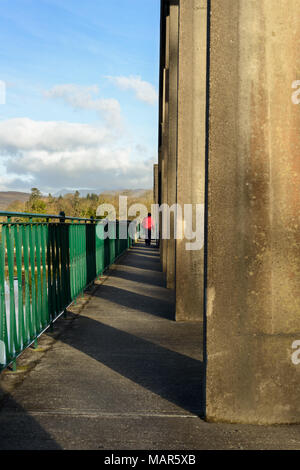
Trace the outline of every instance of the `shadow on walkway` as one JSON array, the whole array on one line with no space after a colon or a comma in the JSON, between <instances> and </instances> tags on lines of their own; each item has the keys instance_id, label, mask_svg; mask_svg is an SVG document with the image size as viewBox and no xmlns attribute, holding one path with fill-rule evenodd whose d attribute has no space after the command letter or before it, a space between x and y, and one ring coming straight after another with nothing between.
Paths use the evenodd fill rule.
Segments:
<instances>
[{"instance_id":1,"label":"shadow on walkway","mask_svg":"<svg viewBox=\"0 0 300 470\"><path fill-rule=\"evenodd\" d=\"M175 320L174 305L170 301L153 298L120 288L103 284L95 294L95 296L109 301L132 310L132 309L152 315L170 320Z\"/></svg>"},{"instance_id":2,"label":"shadow on walkway","mask_svg":"<svg viewBox=\"0 0 300 470\"><path fill-rule=\"evenodd\" d=\"M128 379L156 394L162 398L193 414L203 416L202 401L202 377L203 369L202 362L148 341L142 338L84 316L78 318L81 334L78 334L78 330L64 338L64 342L103 364Z\"/></svg>"},{"instance_id":3,"label":"shadow on walkway","mask_svg":"<svg viewBox=\"0 0 300 470\"><path fill-rule=\"evenodd\" d=\"M158 277L152 273L142 272L144 271L138 272L140 273L133 272L129 270L123 270L119 269L111 272L111 277L116 277L135 282L142 283L147 285L151 285L160 287L164 287L164 281L162 277Z\"/></svg>"},{"instance_id":4,"label":"shadow on walkway","mask_svg":"<svg viewBox=\"0 0 300 470\"><path fill-rule=\"evenodd\" d=\"M158 255L158 249L151 247L146 247L139 242L135 247L130 250L130 256L127 256L125 261L121 263L125 266L132 267L145 270L160 272L162 277L163 276L161 268L160 259Z\"/></svg>"},{"instance_id":5,"label":"shadow on walkway","mask_svg":"<svg viewBox=\"0 0 300 470\"><path fill-rule=\"evenodd\" d=\"M34 417L29 414L20 404L16 402L10 394L6 394L1 404L0 411L1 429L3 433L0 430L0 450L62 450L60 445L56 441L37 421ZM4 414L2 411L4 409Z\"/></svg>"},{"instance_id":6,"label":"shadow on walkway","mask_svg":"<svg viewBox=\"0 0 300 470\"><path fill-rule=\"evenodd\" d=\"M62 329L58 340L4 402L0 415L0 449L25 449L100 448L105 445L109 448L159 448L166 445L179 449L184 434L184 447L189 448L188 442L198 441L197 433L192 431L200 420L196 418L203 415L202 398L202 375L201 324L175 323L173 294L164 287L164 279L161 270L158 250L137 245L119 260L101 284L96 286L82 310L70 309L67 319L59 321L68 322L69 327ZM173 433L181 437L174 439Z\"/></svg>"}]
</instances>

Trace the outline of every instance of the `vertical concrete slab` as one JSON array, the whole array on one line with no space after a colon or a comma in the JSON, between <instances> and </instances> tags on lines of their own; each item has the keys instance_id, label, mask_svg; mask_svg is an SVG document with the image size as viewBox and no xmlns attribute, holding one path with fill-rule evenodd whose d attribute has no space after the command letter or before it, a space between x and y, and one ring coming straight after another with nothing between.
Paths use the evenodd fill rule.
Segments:
<instances>
[{"instance_id":1,"label":"vertical concrete slab","mask_svg":"<svg viewBox=\"0 0 300 470\"><path fill-rule=\"evenodd\" d=\"M164 3L162 3L162 27L161 40L163 41L161 44L161 57L162 77L162 90L161 88L162 98L161 107L162 123L161 127L162 129L161 146L160 150L161 158L161 204L166 204L168 195L168 142L169 120L169 7ZM163 273L166 273L167 269L167 240L162 239L160 243L160 249ZM160 213L160 227L162 227L162 218Z\"/></svg>"},{"instance_id":2,"label":"vertical concrete slab","mask_svg":"<svg viewBox=\"0 0 300 470\"><path fill-rule=\"evenodd\" d=\"M167 204L168 200L168 185L169 181L168 174L168 139L169 117L169 106L168 99L169 101L168 84L168 80L169 70L164 68L164 115L163 132L162 155L162 204ZM167 254L168 256L167 244L168 240L163 239L161 244L162 248L162 264L163 272L166 273L167 271ZM162 227L162 218L159 226Z\"/></svg>"},{"instance_id":3,"label":"vertical concrete slab","mask_svg":"<svg viewBox=\"0 0 300 470\"><path fill-rule=\"evenodd\" d=\"M170 2L169 31L169 73L168 88L169 92L168 109L168 151L167 176L168 180L167 191L167 202L170 208L176 203L176 188L177 166L177 147L178 103L178 38L179 34L178 27L178 0L173 0ZM170 239L166 242L167 250L166 274L167 288L175 289L175 264L176 254L175 250L176 246L174 236L174 212L171 210L170 223Z\"/></svg>"},{"instance_id":4,"label":"vertical concrete slab","mask_svg":"<svg viewBox=\"0 0 300 470\"><path fill-rule=\"evenodd\" d=\"M159 205L159 165L154 163L153 168L153 201L155 205ZM152 212L152 216L156 228L154 233L153 235L153 239L157 240L159 238L159 234L158 229L159 220L156 219L156 213Z\"/></svg>"},{"instance_id":5,"label":"vertical concrete slab","mask_svg":"<svg viewBox=\"0 0 300 470\"><path fill-rule=\"evenodd\" d=\"M207 420L267 424L300 422L300 364L293 363L293 344L300 339L300 107L292 103L292 83L297 77L300 67L300 0L239 0L212 0L211 5L210 68L210 114L208 176L208 232L207 257L208 267L206 315L207 321L207 367L206 398Z\"/></svg>"},{"instance_id":6,"label":"vertical concrete slab","mask_svg":"<svg viewBox=\"0 0 300 470\"><path fill-rule=\"evenodd\" d=\"M205 147L206 139L205 135L206 121L206 67L207 45L207 0L181 0L179 11L179 63L178 86L178 146L177 169L177 202L183 209L185 204L193 204L193 231L196 227L196 203L204 206L205 186ZM176 241L176 320L203 320L204 252L204 246L198 247L194 246L195 250L187 250L187 244L191 241L185 238Z\"/></svg>"},{"instance_id":7,"label":"vertical concrete slab","mask_svg":"<svg viewBox=\"0 0 300 470\"><path fill-rule=\"evenodd\" d=\"M158 181L159 171L158 164L154 164L153 167L153 198L154 204L158 204Z\"/></svg>"}]
</instances>

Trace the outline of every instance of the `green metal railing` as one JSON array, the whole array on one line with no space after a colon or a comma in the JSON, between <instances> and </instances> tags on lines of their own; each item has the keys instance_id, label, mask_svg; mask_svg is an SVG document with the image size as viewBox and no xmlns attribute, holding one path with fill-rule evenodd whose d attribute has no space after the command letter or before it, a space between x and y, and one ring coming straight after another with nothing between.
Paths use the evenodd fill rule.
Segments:
<instances>
[{"instance_id":1,"label":"green metal railing","mask_svg":"<svg viewBox=\"0 0 300 470\"><path fill-rule=\"evenodd\" d=\"M15 369L17 357L27 348L36 342L39 336L61 316L72 302L125 251L134 244L132 238L120 239L119 234L122 223L128 226L127 222L116 222L114 238L104 238L105 222L92 219L66 217L63 213L59 215L31 214L0 212L0 372L11 364Z\"/></svg>"}]
</instances>

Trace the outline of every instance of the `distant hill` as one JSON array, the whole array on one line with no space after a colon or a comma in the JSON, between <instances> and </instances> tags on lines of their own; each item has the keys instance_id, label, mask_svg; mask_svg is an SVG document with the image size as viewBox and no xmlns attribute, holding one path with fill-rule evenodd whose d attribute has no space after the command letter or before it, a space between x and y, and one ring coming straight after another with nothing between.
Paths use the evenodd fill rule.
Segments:
<instances>
[{"instance_id":1,"label":"distant hill","mask_svg":"<svg viewBox=\"0 0 300 470\"><path fill-rule=\"evenodd\" d=\"M132 198L136 198L145 197L148 193L152 193L153 190L151 189L132 189L128 190L124 189L126 190L110 190L104 191L100 194L107 195L116 196L120 195L127 196Z\"/></svg>"},{"instance_id":2,"label":"distant hill","mask_svg":"<svg viewBox=\"0 0 300 470\"><path fill-rule=\"evenodd\" d=\"M80 193L80 197L85 197L89 194L106 195L112 196L125 195L129 197L139 198L140 197L144 197L148 192L153 190L137 189L129 190L125 189L121 190L108 190L102 191L99 189L81 189L77 191ZM65 188L55 193L53 196L56 197L62 196L63 197L67 195L67 196L75 194L76 190L66 189Z\"/></svg>"},{"instance_id":3,"label":"distant hill","mask_svg":"<svg viewBox=\"0 0 300 470\"><path fill-rule=\"evenodd\" d=\"M75 194L76 190L67 189L63 189L53 194L54 197L58 197L62 196L63 197L70 194L71 195ZM100 194L101 191L93 189L80 189L82 190L78 190L80 194L80 197L85 197L89 194L93 194L92 193L96 194Z\"/></svg>"},{"instance_id":4,"label":"distant hill","mask_svg":"<svg viewBox=\"0 0 300 470\"><path fill-rule=\"evenodd\" d=\"M27 202L29 199L30 195L29 193L19 192L14 191L2 192L0 190L0 210L4 211L5 210L7 209L9 205L16 201L19 201L23 203Z\"/></svg>"}]
</instances>

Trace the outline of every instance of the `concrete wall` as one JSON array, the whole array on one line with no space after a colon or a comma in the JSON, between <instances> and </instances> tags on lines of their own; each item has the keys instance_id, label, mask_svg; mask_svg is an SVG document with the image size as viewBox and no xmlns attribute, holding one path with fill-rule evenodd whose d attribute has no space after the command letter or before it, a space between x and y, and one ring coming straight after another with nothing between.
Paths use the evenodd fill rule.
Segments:
<instances>
[{"instance_id":1,"label":"concrete wall","mask_svg":"<svg viewBox=\"0 0 300 470\"><path fill-rule=\"evenodd\" d=\"M206 97L207 13L207 0L181 0L179 11L179 54L178 77L178 141L177 164L177 202L183 209L185 204L193 204L194 213L193 222L194 230L196 225L195 217L196 211L196 204L204 205L205 187L205 151ZM196 250L186 250L186 244L190 241L184 238L176 241L176 320L192 320L203 321L204 247Z\"/></svg>"},{"instance_id":2,"label":"concrete wall","mask_svg":"<svg viewBox=\"0 0 300 470\"><path fill-rule=\"evenodd\" d=\"M300 422L300 366L292 363L292 343L300 337L300 109L291 102L292 84L300 67L300 0L213 0L211 3L209 141L208 174L208 218L207 339L207 416L209 420L255 423L285 423Z\"/></svg>"},{"instance_id":3,"label":"concrete wall","mask_svg":"<svg viewBox=\"0 0 300 470\"><path fill-rule=\"evenodd\" d=\"M153 198L154 204L158 204L159 198L159 171L158 164L154 164L153 167Z\"/></svg>"},{"instance_id":4,"label":"concrete wall","mask_svg":"<svg viewBox=\"0 0 300 470\"><path fill-rule=\"evenodd\" d=\"M162 1L161 6L161 34L160 57L160 81L159 114L160 118L159 141L159 170L161 187L159 191L160 195L159 203L163 204L167 203L168 187L168 139L169 117L169 44L169 6L168 2ZM160 243L161 258L163 271L166 275L167 269L167 240L161 240ZM160 227L162 227L162 219L160 215Z\"/></svg>"},{"instance_id":5,"label":"concrete wall","mask_svg":"<svg viewBox=\"0 0 300 470\"><path fill-rule=\"evenodd\" d=\"M160 96L160 129L161 135L159 148L161 175L161 203L167 203L170 207L177 202L184 209L184 204L193 204L194 214L196 213L196 204L204 204L205 144L206 78L206 27L207 17L206 0L169 0L162 2L162 10ZM186 251L186 243L191 240L174 240L174 215L171 211L171 240L161 240L161 254L163 269L166 274L167 288L176 289L176 320L203 320L203 249L196 251ZM195 216L192 227L195 228Z\"/></svg>"},{"instance_id":6,"label":"concrete wall","mask_svg":"<svg viewBox=\"0 0 300 470\"><path fill-rule=\"evenodd\" d=\"M300 366L292 362L293 344L300 339L300 107L292 103L292 83L299 78L300 60L300 0L179 0L164 0L162 4L163 16L160 107L162 118L160 149L161 202L206 204L206 255L203 261L203 250L187 253L183 241L163 243L162 258L169 288L176 286L176 320L201 320L204 312L204 343L206 416L207 420L266 424L300 422Z\"/></svg>"},{"instance_id":7,"label":"concrete wall","mask_svg":"<svg viewBox=\"0 0 300 470\"><path fill-rule=\"evenodd\" d=\"M177 159L177 137L178 115L178 57L179 13L178 2L173 0L170 4L169 9L169 61L168 84L168 154L167 158L168 162L167 167L168 182L167 187L167 203L170 207L176 203ZM170 234L170 238L166 244L167 253L166 270L166 277L167 287L171 289L175 289L176 246L174 236L174 213L171 211L170 225L171 229Z\"/></svg>"}]
</instances>

